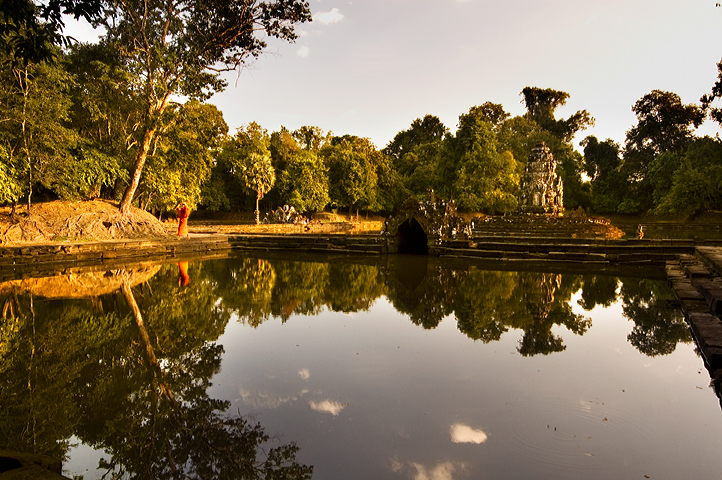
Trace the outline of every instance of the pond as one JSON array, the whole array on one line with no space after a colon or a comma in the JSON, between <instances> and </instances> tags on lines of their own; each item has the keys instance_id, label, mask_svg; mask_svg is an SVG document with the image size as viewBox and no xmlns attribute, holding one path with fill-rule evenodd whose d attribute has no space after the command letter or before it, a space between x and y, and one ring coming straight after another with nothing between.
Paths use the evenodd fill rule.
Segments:
<instances>
[{"instance_id":1,"label":"pond","mask_svg":"<svg viewBox=\"0 0 722 480\"><path fill-rule=\"evenodd\" d=\"M510 271L501 263L494 265L455 263L422 256L346 257L302 256L287 254L222 258L158 264L151 262L41 278L18 279L0 284L0 379L0 448L37 452L64 459L63 474L72 478L266 478L459 480L484 478L587 479L632 478L721 478L722 412L706 370L661 270L642 270L595 273L580 271Z\"/></svg>"}]
</instances>

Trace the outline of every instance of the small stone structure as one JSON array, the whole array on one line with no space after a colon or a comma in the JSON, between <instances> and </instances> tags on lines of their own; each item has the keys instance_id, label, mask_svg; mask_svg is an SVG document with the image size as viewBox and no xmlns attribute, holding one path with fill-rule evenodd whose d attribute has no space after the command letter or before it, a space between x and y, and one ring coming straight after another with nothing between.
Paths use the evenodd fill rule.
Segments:
<instances>
[{"instance_id":1,"label":"small stone structure","mask_svg":"<svg viewBox=\"0 0 722 480\"><path fill-rule=\"evenodd\" d=\"M293 206L284 205L283 207L279 207L274 211L267 212L263 220L264 224L307 224L307 219L298 213Z\"/></svg>"},{"instance_id":2,"label":"small stone structure","mask_svg":"<svg viewBox=\"0 0 722 480\"><path fill-rule=\"evenodd\" d=\"M453 200L446 201L436 196L433 190L428 190L427 199L421 201L415 198L410 198L403 203L396 214L387 218L381 233L387 238L395 237L394 241L389 241L389 252L425 254L429 253L429 249L443 240L452 240L462 236L467 240L471 238L473 226L459 216Z\"/></svg>"},{"instance_id":3,"label":"small stone structure","mask_svg":"<svg viewBox=\"0 0 722 480\"><path fill-rule=\"evenodd\" d=\"M529 156L529 160L526 166L522 182L520 204L521 212L526 213L547 214L560 215L563 211L563 181L556 173L556 163L550 150L545 143L541 142L535 146Z\"/></svg>"}]
</instances>

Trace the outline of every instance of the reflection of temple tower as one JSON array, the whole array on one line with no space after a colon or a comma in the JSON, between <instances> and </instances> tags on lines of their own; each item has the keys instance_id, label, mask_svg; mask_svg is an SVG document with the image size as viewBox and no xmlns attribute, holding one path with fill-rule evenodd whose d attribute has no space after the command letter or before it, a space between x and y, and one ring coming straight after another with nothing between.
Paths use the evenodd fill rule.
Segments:
<instances>
[{"instance_id":1,"label":"reflection of temple tower","mask_svg":"<svg viewBox=\"0 0 722 480\"><path fill-rule=\"evenodd\" d=\"M545 273L540 274L524 276L521 282L526 302L527 311L530 313L536 324L540 324L545 322L554 300L554 295L561 283L561 275Z\"/></svg>"},{"instance_id":2,"label":"reflection of temple tower","mask_svg":"<svg viewBox=\"0 0 722 480\"><path fill-rule=\"evenodd\" d=\"M520 203L522 212L529 213L549 213L557 215L563 211L563 186L561 178L556 173L556 163L549 149L543 141L532 149L523 177Z\"/></svg>"},{"instance_id":3,"label":"reflection of temple tower","mask_svg":"<svg viewBox=\"0 0 722 480\"><path fill-rule=\"evenodd\" d=\"M530 274L522 278L519 287L523 288L527 312L532 317L532 322L524 328L524 333L518 349L519 353L524 356L532 356L538 354L548 355L553 352L563 351L566 347L562 344L562 339L551 332L552 322L547 321L554 302L554 295L561 284L561 275L544 273L538 275Z\"/></svg>"}]
</instances>

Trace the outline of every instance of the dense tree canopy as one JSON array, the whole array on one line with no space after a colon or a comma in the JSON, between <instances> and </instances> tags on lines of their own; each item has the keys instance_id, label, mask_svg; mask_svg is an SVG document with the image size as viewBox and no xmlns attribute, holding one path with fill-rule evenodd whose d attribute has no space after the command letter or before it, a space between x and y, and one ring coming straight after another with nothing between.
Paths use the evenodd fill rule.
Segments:
<instances>
[{"instance_id":1,"label":"dense tree canopy","mask_svg":"<svg viewBox=\"0 0 722 480\"><path fill-rule=\"evenodd\" d=\"M301 0L277 0L270 2L258 2L251 0L216 1L176 0L169 2L157 0L136 0L117 2L109 0L105 5L105 15L94 22L106 31L103 41L117 49L134 80L130 88L143 99L142 118L137 140L138 145L131 177L121 202L121 211L126 212L134 198L153 139L165 125L163 118L175 95L182 95L196 99L206 99L227 85L220 75L221 71L239 68L249 58L257 57L266 46L265 40L256 34L261 29L266 36L291 41L295 40L294 24L310 20L309 4Z\"/></svg>"}]
</instances>

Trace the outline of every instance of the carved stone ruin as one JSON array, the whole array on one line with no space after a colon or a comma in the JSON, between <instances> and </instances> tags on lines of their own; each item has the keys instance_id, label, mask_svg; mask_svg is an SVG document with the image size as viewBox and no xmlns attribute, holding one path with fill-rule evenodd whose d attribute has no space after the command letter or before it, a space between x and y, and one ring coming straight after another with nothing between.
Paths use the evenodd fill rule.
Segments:
<instances>
[{"instance_id":1,"label":"carved stone ruin","mask_svg":"<svg viewBox=\"0 0 722 480\"><path fill-rule=\"evenodd\" d=\"M307 219L298 213L293 206L284 205L283 207L279 207L274 211L267 212L263 220L264 224L307 224Z\"/></svg>"},{"instance_id":2,"label":"carved stone ruin","mask_svg":"<svg viewBox=\"0 0 722 480\"><path fill-rule=\"evenodd\" d=\"M542 141L533 148L526 166L522 182L520 205L522 213L548 214L559 215L563 212L563 185L562 180L556 173L556 163L550 150Z\"/></svg>"},{"instance_id":3,"label":"carved stone ruin","mask_svg":"<svg viewBox=\"0 0 722 480\"><path fill-rule=\"evenodd\" d=\"M441 240L466 239L471 238L473 226L457 214L455 204L453 200L446 201L436 196L433 190L429 190L425 199L420 201L415 198L409 198L400 206L396 214L387 218L382 229L382 235L396 238L390 245L390 252L409 253L429 253L429 247Z\"/></svg>"}]
</instances>

